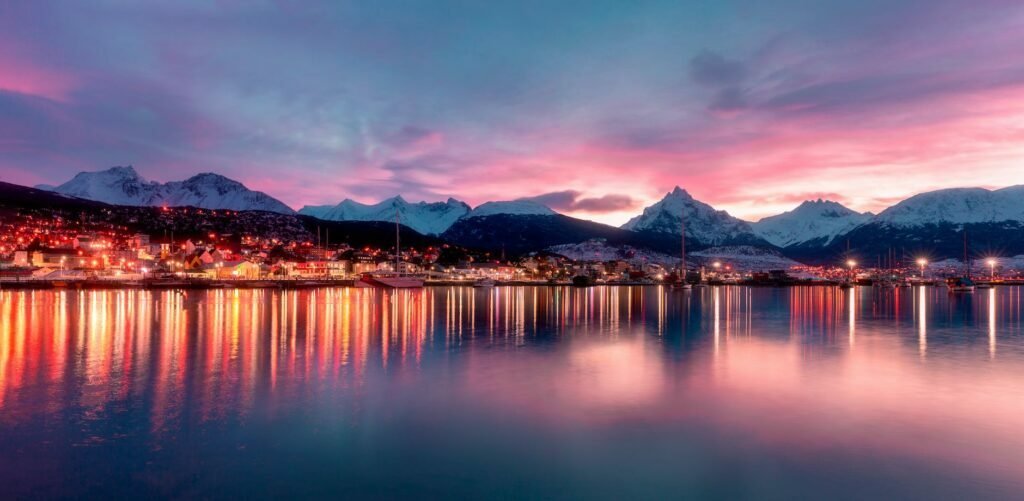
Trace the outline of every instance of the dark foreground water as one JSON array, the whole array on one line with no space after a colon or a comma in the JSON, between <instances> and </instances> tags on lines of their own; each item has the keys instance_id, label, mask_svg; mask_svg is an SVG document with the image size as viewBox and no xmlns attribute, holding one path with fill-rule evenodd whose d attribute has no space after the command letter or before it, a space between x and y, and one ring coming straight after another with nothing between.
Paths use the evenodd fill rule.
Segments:
<instances>
[{"instance_id":1,"label":"dark foreground water","mask_svg":"<svg viewBox=\"0 0 1024 501\"><path fill-rule=\"evenodd\" d=\"M519 287L494 289L442 288L395 292L368 290L157 292L136 291L0 292L0 497L172 497L659 498L1019 498L1024 492L1024 349L1022 289L1008 287L951 297L944 289L712 288L681 292L636 287L576 289Z\"/></svg>"}]
</instances>

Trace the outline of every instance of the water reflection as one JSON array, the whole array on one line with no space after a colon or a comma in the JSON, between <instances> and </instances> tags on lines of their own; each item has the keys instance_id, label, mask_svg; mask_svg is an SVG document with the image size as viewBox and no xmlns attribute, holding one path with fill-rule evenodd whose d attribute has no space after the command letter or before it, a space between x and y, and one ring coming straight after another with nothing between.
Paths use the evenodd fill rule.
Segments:
<instances>
[{"instance_id":1,"label":"water reflection","mask_svg":"<svg viewBox=\"0 0 1024 501\"><path fill-rule=\"evenodd\" d=\"M1020 288L1000 288L959 296L929 286L912 289L758 288L718 286L684 291L637 287L553 288L430 288L418 291L327 289L300 291L218 290L205 292L97 291L2 291L0 299L0 448L20 451L26 489L46 483L53 464L89 470L74 447L114 448L98 464L142 456L187 458L213 447L257 447L264 435L307 439L304 452L334 457L341 442L319 445L312 437L346 422L346 433L367 434L379 429L415 442L408 434L425 426L450 440L448 454L473 456L481 437L465 435L486 421L453 419L480 414L507 432L527 425L559 448L583 429L601 428L590 448L623 447L610 439L642 425L649 435L632 440L706 448L717 457L748 457L751 447L764 458L784 457L798 469L816 469L814 456L842 451L843 458L888 457L923 468L953 471L999 485L1014 485L1024 470L1021 454L1024 402ZM342 442L352 451L380 452L381 441ZM486 440L491 446L531 456L529 446ZM682 480L658 477L651 488ZM212 430L243 430L211 438ZM681 461L674 454L650 461Z\"/></svg>"}]
</instances>

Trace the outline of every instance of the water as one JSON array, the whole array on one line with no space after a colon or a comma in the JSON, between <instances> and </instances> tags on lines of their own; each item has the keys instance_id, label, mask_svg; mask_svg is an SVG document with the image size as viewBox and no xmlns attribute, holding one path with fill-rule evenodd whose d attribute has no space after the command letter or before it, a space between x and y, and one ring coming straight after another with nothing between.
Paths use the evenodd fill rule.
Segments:
<instances>
[{"instance_id":1,"label":"water","mask_svg":"<svg viewBox=\"0 0 1024 501\"><path fill-rule=\"evenodd\" d=\"M1024 337L1021 330L1022 289L1008 287L951 297L944 289L874 289L714 287L687 292L635 287L578 289L517 287L492 289L442 288L394 292L359 289L288 291L226 290L190 293L134 291L0 291L0 493L1 497L132 496L191 497L642 498L1011 498L1024 493Z\"/></svg>"}]
</instances>

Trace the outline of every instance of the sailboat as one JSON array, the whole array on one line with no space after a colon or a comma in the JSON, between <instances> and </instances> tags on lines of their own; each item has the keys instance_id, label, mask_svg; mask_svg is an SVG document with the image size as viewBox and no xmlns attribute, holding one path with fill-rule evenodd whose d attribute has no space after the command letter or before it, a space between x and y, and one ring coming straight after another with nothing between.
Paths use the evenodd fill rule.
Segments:
<instances>
[{"instance_id":1,"label":"sailboat","mask_svg":"<svg viewBox=\"0 0 1024 501\"><path fill-rule=\"evenodd\" d=\"M975 284L971 278L971 264L968 251L968 247L967 230L965 225L963 232L964 236L963 246L965 269L965 276L953 278L947 281L950 292L955 292L965 293L974 292L975 288Z\"/></svg>"},{"instance_id":2,"label":"sailboat","mask_svg":"<svg viewBox=\"0 0 1024 501\"><path fill-rule=\"evenodd\" d=\"M378 272L364 273L355 283L356 287L385 288L422 288L424 284L423 278L419 276L408 273L401 272L400 233L400 214L396 211L395 221L396 225L395 267L394 272Z\"/></svg>"},{"instance_id":3,"label":"sailboat","mask_svg":"<svg viewBox=\"0 0 1024 501\"><path fill-rule=\"evenodd\" d=\"M681 242L681 251L680 274L679 281L675 283L671 286L676 289L688 290L693 287L686 281L687 276L686 257L685 234L685 211L686 207L684 202L681 207L680 218Z\"/></svg>"},{"instance_id":4,"label":"sailboat","mask_svg":"<svg viewBox=\"0 0 1024 501\"><path fill-rule=\"evenodd\" d=\"M496 286L496 281L493 279L484 277L478 280L473 283L473 287L478 288L488 288Z\"/></svg>"}]
</instances>

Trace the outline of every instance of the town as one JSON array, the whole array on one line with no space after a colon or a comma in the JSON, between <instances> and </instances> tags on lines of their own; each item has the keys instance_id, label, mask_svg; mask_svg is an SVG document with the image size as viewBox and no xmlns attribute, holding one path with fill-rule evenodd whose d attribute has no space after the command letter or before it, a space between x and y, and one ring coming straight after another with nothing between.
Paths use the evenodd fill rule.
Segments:
<instances>
[{"instance_id":1,"label":"town","mask_svg":"<svg viewBox=\"0 0 1024 501\"><path fill-rule=\"evenodd\" d=\"M247 216L242 212L165 207L147 215L168 220L161 234L141 233L117 218L73 217L45 211L22 211L4 216L0 222L0 286L30 288L75 287L292 287L354 284L362 275L397 272L421 276L426 284L617 284L654 285L679 282L679 257L663 256L661 260L641 253L610 258L574 259L548 251L509 258L489 252L475 251L444 243L402 247L383 245L352 245L348 242L330 240L327 233L308 234L298 231L230 232L183 230L182 221L238 220ZM794 265L786 268L758 268L723 257L692 257L687 264L686 282L696 284L738 284L759 285L871 283L901 284L940 282L963 273L957 261L897 260L871 267L861 267L853 259L843 259L831 266ZM1020 270L994 259L983 260L977 278L989 282L1017 282L1021 277ZM225 226L214 224L200 227L215 230ZM174 227L187 235L176 236Z\"/></svg>"}]
</instances>

